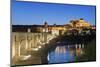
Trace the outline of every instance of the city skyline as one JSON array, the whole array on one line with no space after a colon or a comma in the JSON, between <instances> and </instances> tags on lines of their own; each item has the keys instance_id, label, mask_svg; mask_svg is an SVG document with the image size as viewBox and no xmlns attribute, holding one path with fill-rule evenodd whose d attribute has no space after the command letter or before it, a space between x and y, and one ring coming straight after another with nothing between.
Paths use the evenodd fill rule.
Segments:
<instances>
[{"instance_id":1,"label":"city skyline","mask_svg":"<svg viewBox=\"0 0 100 67\"><path fill-rule=\"evenodd\" d=\"M25 2L13 1L12 4L12 24L17 25L32 25L34 24L39 25L43 25L45 21L49 23L48 24L52 25L56 23L56 24L60 25L67 24L71 21L69 20L76 20L82 18L88 22L94 25L95 25L96 22L94 21L96 20L95 17L95 6L84 6L78 5L62 4L52 4L48 3L32 2Z\"/></svg>"}]
</instances>

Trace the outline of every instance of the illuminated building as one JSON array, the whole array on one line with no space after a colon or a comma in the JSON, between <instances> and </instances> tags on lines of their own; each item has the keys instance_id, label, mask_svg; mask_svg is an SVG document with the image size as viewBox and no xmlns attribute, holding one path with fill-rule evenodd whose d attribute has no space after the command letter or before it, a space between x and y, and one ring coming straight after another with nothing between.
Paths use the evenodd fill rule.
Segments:
<instances>
[{"instance_id":1,"label":"illuminated building","mask_svg":"<svg viewBox=\"0 0 100 67\"><path fill-rule=\"evenodd\" d=\"M71 20L70 23L71 26L77 28L86 27L90 27L92 25L88 22L87 22L82 18L78 20Z\"/></svg>"}]
</instances>

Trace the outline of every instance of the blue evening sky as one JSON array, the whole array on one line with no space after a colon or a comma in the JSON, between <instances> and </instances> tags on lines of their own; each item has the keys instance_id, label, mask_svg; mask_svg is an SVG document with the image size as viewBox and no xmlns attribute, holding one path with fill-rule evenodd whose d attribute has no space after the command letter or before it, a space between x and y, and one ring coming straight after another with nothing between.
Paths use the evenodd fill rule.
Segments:
<instances>
[{"instance_id":1,"label":"blue evening sky","mask_svg":"<svg viewBox=\"0 0 100 67\"><path fill-rule=\"evenodd\" d=\"M48 24L55 24L53 23L60 24L65 24L69 23L70 20L78 19L83 18L88 22L92 23L90 24L94 24L96 23L95 20L96 20L95 17L95 6L87 6L75 5L71 5L65 4L67 5L63 4L51 4L47 3L31 2L26 2L22 1L24 2L17 1L13 1L12 4L12 24L25 25L41 24L44 24L45 20L46 22L47 20Z\"/></svg>"}]
</instances>

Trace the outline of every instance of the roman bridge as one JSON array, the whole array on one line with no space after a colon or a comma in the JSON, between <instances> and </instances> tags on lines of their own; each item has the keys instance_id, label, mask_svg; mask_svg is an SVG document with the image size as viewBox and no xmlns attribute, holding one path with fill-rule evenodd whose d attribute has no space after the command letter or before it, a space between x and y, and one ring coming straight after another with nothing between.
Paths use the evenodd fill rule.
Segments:
<instances>
[{"instance_id":1,"label":"roman bridge","mask_svg":"<svg viewBox=\"0 0 100 67\"><path fill-rule=\"evenodd\" d=\"M26 52L29 50L37 51L41 48L43 48L41 47L47 43L50 43L48 42L57 36L47 33L28 33L30 32L25 33L21 33L17 32L19 33L13 32L12 37L12 60L14 57L18 58L23 56L24 57ZM27 55L26 57L29 56L31 55Z\"/></svg>"},{"instance_id":2,"label":"roman bridge","mask_svg":"<svg viewBox=\"0 0 100 67\"><path fill-rule=\"evenodd\" d=\"M57 37L57 35L52 34L44 32L45 33L37 33L25 32L27 33L23 32L23 33L20 32L16 33L18 32L13 32L12 35L12 60L14 57L14 60L18 60L19 57L21 61L22 60L26 60L30 57L32 56L30 55L26 55L26 53L28 50L37 51L43 47L41 46L47 45L45 44L49 43L50 39L51 41L52 39ZM82 44L78 45L76 43L75 48L78 49L76 48L80 48L84 47L84 45L80 45ZM69 46L68 44L68 48L71 48ZM61 44L63 44L62 42Z\"/></svg>"}]
</instances>

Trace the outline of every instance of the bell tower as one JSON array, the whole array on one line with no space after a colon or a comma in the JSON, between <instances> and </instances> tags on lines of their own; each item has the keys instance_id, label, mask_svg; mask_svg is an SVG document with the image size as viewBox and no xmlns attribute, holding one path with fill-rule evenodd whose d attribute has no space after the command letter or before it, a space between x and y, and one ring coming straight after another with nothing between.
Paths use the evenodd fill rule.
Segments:
<instances>
[{"instance_id":1,"label":"bell tower","mask_svg":"<svg viewBox=\"0 0 100 67\"><path fill-rule=\"evenodd\" d=\"M45 20L44 25L44 32L48 32L48 24Z\"/></svg>"},{"instance_id":2,"label":"bell tower","mask_svg":"<svg viewBox=\"0 0 100 67\"><path fill-rule=\"evenodd\" d=\"M45 20L44 25L44 27L47 28L48 26L48 24Z\"/></svg>"}]
</instances>

